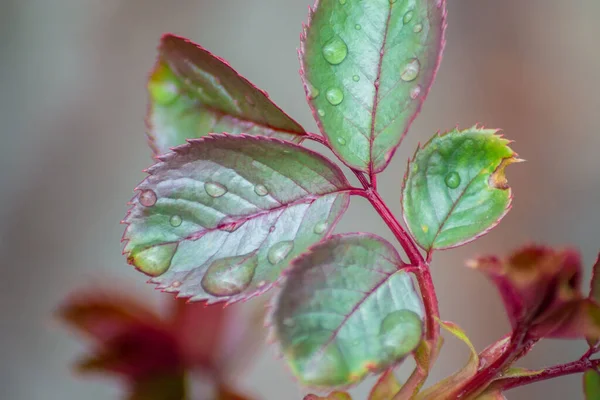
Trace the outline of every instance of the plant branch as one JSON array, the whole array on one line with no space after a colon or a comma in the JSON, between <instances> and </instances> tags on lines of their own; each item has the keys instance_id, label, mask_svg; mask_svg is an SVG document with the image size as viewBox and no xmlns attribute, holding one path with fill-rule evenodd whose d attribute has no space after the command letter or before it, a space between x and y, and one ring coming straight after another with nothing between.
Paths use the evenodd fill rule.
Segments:
<instances>
[{"instance_id":1,"label":"plant branch","mask_svg":"<svg viewBox=\"0 0 600 400\"><path fill-rule=\"evenodd\" d=\"M591 368L598 368L600 365L600 359L591 360L585 356L576 361L545 368L538 374L533 375L507 378L497 380L492 384L493 388L505 391L517 387L533 383L558 377L578 373L582 373Z\"/></svg>"},{"instance_id":2,"label":"plant branch","mask_svg":"<svg viewBox=\"0 0 600 400\"><path fill-rule=\"evenodd\" d=\"M524 355L522 350L526 347L530 350L531 346L524 346L525 339L527 334L527 325L523 325L515 330L511 336L510 340L502 353L488 366L479 370L471 379L470 378L458 392L457 399L467 398L483 389L510 364L515 361L515 359Z\"/></svg>"}]
</instances>

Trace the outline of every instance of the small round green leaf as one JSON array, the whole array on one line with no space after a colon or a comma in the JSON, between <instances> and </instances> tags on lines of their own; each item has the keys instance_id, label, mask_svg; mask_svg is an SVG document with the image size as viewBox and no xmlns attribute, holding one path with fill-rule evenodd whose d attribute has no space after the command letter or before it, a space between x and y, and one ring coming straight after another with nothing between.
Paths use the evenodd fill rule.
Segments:
<instances>
[{"instance_id":1,"label":"small round green leaf","mask_svg":"<svg viewBox=\"0 0 600 400\"><path fill-rule=\"evenodd\" d=\"M370 372L380 372L397 363L416 348L422 336L422 303L409 274L402 270L404 266L395 248L383 239L369 234L356 233L334 236L315 246L307 253L296 259L286 275L282 290L273 309L270 321L289 365L302 384L318 387L338 387L357 383Z\"/></svg>"},{"instance_id":2,"label":"small round green leaf","mask_svg":"<svg viewBox=\"0 0 600 400\"><path fill-rule=\"evenodd\" d=\"M500 222L510 208L512 195L504 174L506 165L521 161L508 145L509 141L496 134L496 130L475 127L461 131L455 130L442 135L437 135L422 147L418 149L409 164L404 182L402 202L404 218L410 231L420 246L426 250L450 248L469 242L484 234Z\"/></svg>"},{"instance_id":3,"label":"small round green leaf","mask_svg":"<svg viewBox=\"0 0 600 400\"><path fill-rule=\"evenodd\" d=\"M184 144L186 139L202 137L214 132L242 133L275 137L300 143L305 133L302 127L288 116L268 98L268 95L240 75L223 60L213 55L202 47L183 38L168 34L161 39L158 58L148 82L149 104L147 116L148 133L151 146L157 155L166 152L172 147Z\"/></svg>"},{"instance_id":4,"label":"small round green leaf","mask_svg":"<svg viewBox=\"0 0 600 400\"><path fill-rule=\"evenodd\" d=\"M309 21L303 32L300 55L302 67L301 72L310 106L321 131L338 157L350 167L363 171L377 173L385 168L420 109L428 93L439 65L444 42L446 11L446 0L377 0L359 1L319 0L310 12Z\"/></svg>"},{"instance_id":5,"label":"small round green leaf","mask_svg":"<svg viewBox=\"0 0 600 400\"><path fill-rule=\"evenodd\" d=\"M152 281L162 289L194 300L233 301L244 299L267 290L292 259L328 235L347 206L350 186L340 169L324 157L295 144L261 136L232 135L212 135L199 139L190 140L188 144L174 148L172 152L159 157L159 162L147 170L149 175L137 188L140 192L132 201L132 207L124 221L128 225L124 237L126 244L124 250L129 262L141 271L153 277Z\"/></svg>"}]
</instances>

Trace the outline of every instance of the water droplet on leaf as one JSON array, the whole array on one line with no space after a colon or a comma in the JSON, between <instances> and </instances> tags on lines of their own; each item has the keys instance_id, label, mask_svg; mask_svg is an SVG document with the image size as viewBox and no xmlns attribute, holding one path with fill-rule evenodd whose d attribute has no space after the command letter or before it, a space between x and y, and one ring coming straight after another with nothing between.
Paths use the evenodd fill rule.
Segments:
<instances>
[{"instance_id":1,"label":"water droplet on leaf","mask_svg":"<svg viewBox=\"0 0 600 400\"><path fill-rule=\"evenodd\" d=\"M279 263L288 256L292 249L293 249L294 245L293 241L282 241L273 245L269 250L267 256L268 261L272 264L275 265Z\"/></svg>"},{"instance_id":2,"label":"water droplet on leaf","mask_svg":"<svg viewBox=\"0 0 600 400\"><path fill-rule=\"evenodd\" d=\"M149 189L142 191L139 196L139 202L142 206L146 207L150 207L155 205L157 198L156 194L153 190Z\"/></svg>"},{"instance_id":3,"label":"water droplet on leaf","mask_svg":"<svg viewBox=\"0 0 600 400\"><path fill-rule=\"evenodd\" d=\"M321 234L325 232L327 228L327 221L323 221L318 223L317 223L314 228L314 233L319 234Z\"/></svg>"},{"instance_id":4,"label":"water droplet on leaf","mask_svg":"<svg viewBox=\"0 0 600 400\"><path fill-rule=\"evenodd\" d=\"M380 327L380 340L382 345L389 356L394 359L402 357L411 352L420 342L422 333L422 322L419 316L415 313L409 310L399 310L389 313L383 320Z\"/></svg>"},{"instance_id":5,"label":"water droplet on leaf","mask_svg":"<svg viewBox=\"0 0 600 400\"><path fill-rule=\"evenodd\" d=\"M336 88L330 88L326 93L326 97L329 103L335 106L340 104L343 101L344 97L343 93L340 89Z\"/></svg>"},{"instance_id":6,"label":"water droplet on leaf","mask_svg":"<svg viewBox=\"0 0 600 400\"><path fill-rule=\"evenodd\" d=\"M416 33L420 33L422 31L423 27L423 25L421 24L416 24L413 28L413 32Z\"/></svg>"},{"instance_id":7,"label":"water droplet on leaf","mask_svg":"<svg viewBox=\"0 0 600 400\"><path fill-rule=\"evenodd\" d=\"M181 282L179 281L174 281L171 285L171 287L176 288L180 287L181 286Z\"/></svg>"},{"instance_id":8,"label":"water droplet on leaf","mask_svg":"<svg viewBox=\"0 0 600 400\"><path fill-rule=\"evenodd\" d=\"M445 182L446 186L452 189L456 188L460 185L461 181L460 175L456 172L454 171L450 171L445 177Z\"/></svg>"},{"instance_id":9,"label":"water droplet on leaf","mask_svg":"<svg viewBox=\"0 0 600 400\"><path fill-rule=\"evenodd\" d=\"M301 378L302 383L311 386L339 386L343 384L347 384L349 372L345 359L336 343L330 343L323 352L314 353L314 346L308 340L295 345L292 349L292 357L299 361L300 365L298 369L302 375Z\"/></svg>"},{"instance_id":10,"label":"water droplet on leaf","mask_svg":"<svg viewBox=\"0 0 600 400\"><path fill-rule=\"evenodd\" d=\"M322 117L325 116L325 111L321 109L318 109L317 111L318 115Z\"/></svg>"},{"instance_id":11,"label":"water droplet on leaf","mask_svg":"<svg viewBox=\"0 0 600 400\"><path fill-rule=\"evenodd\" d=\"M205 190L210 197L217 198L222 196L227 192L227 188L223 185L219 183L211 182L206 182L204 185Z\"/></svg>"},{"instance_id":12,"label":"water droplet on leaf","mask_svg":"<svg viewBox=\"0 0 600 400\"><path fill-rule=\"evenodd\" d=\"M401 74L401 79L408 82L416 79L420 71L420 62L415 57L408 62L404 68L404 69Z\"/></svg>"},{"instance_id":13,"label":"water droplet on leaf","mask_svg":"<svg viewBox=\"0 0 600 400\"><path fill-rule=\"evenodd\" d=\"M414 14L414 11L410 10L412 11L408 11L403 17L403 22L405 25L409 23L413 18Z\"/></svg>"},{"instance_id":14,"label":"water droplet on leaf","mask_svg":"<svg viewBox=\"0 0 600 400\"><path fill-rule=\"evenodd\" d=\"M358 75L354 75L353 78L354 81L357 82L361 79L360 78Z\"/></svg>"},{"instance_id":15,"label":"water droplet on leaf","mask_svg":"<svg viewBox=\"0 0 600 400\"><path fill-rule=\"evenodd\" d=\"M361 30L361 25L360 24L356 24L355 27L356 30Z\"/></svg>"},{"instance_id":16,"label":"water droplet on leaf","mask_svg":"<svg viewBox=\"0 0 600 400\"><path fill-rule=\"evenodd\" d=\"M142 272L154 277L161 275L167 271L170 266L173 257L177 249L177 243L169 243L155 246L145 249L130 256L133 265Z\"/></svg>"},{"instance_id":17,"label":"water droplet on leaf","mask_svg":"<svg viewBox=\"0 0 600 400\"><path fill-rule=\"evenodd\" d=\"M257 184L254 188L255 193L259 196L265 196L269 193L267 188L263 185L261 184Z\"/></svg>"},{"instance_id":18,"label":"water droplet on leaf","mask_svg":"<svg viewBox=\"0 0 600 400\"><path fill-rule=\"evenodd\" d=\"M346 43L342 39L338 37L334 37L324 45L323 50L323 55L326 61L333 65L340 64L346 58L348 49Z\"/></svg>"},{"instance_id":19,"label":"water droplet on leaf","mask_svg":"<svg viewBox=\"0 0 600 400\"><path fill-rule=\"evenodd\" d=\"M347 0L339 0L339 2L341 5L345 5Z\"/></svg>"},{"instance_id":20,"label":"water droplet on leaf","mask_svg":"<svg viewBox=\"0 0 600 400\"><path fill-rule=\"evenodd\" d=\"M418 98L421 92L421 87L422 86L418 85L413 88L412 88L410 92L410 96L413 100Z\"/></svg>"},{"instance_id":21,"label":"water droplet on leaf","mask_svg":"<svg viewBox=\"0 0 600 400\"><path fill-rule=\"evenodd\" d=\"M312 99L316 98L319 96L320 92L318 88L314 87L311 83L307 82L307 84L308 96Z\"/></svg>"},{"instance_id":22,"label":"water droplet on leaf","mask_svg":"<svg viewBox=\"0 0 600 400\"><path fill-rule=\"evenodd\" d=\"M346 144L346 140L342 137L338 137L337 140L337 141L340 145L344 145Z\"/></svg>"},{"instance_id":23,"label":"water droplet on leaf","mask_svg":"<svg viewBox=\"0 0 600 400\"><path fill-rule=\"evenodd\" d=\"M179 227L182 223L182 219L181 216L177 215L172 215L169 221L171 226L175 227Z\"/></svg>"},{"instance_id":24,"label":"water droplet on leaf","mask_svg":"<svg viewBox=\"0 0 600 400\"><path fill-rule=\"evenodd\" d=\"M216 260L210 265L201 281L202 288L208 293L217 297L231 296L239 294L249 286L253 278L255 270L258 264L258 260L256 255L244 255L240 256L234 256Z\"/></svg>"}]
</instances>

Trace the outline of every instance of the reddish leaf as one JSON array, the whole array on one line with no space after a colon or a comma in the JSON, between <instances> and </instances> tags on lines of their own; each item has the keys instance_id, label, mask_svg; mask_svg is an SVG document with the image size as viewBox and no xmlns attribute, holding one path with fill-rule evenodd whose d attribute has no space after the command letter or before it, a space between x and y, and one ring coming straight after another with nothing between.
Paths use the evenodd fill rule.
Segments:
<instances>
[{"instance_id":1,"label":"reddish leaf","mask_svg":"<svg viewBox=\"0 0 600 400\"><path fill-rule=\"evenodd\" d=\"M303 400L352 400L352 398L349 394L345 392L335 391L325 397L321 397L313 394L306 395Z\"/></svg>"},{"instance_id":2,"label":"reddish leaf","mask_svg":"<svg viewBox=\"0 0 600 400\"><path fill-rule=\"evenodd\" d=\"M469 265L485 272L497 286L503 299L513 330L518 326L528 326L531 334L537 337L570 337L597 336L600 332L600 308L592 302L583 299L579 289L581 278L581 260L577 251L571 249L555 250L540 246L527 246L504 260L493 257L480 258Z\"/></svg>"},{"instance_id":3,"label":"reddish leaf","mask_svg":"<svg viewBox=\"0 0 600 400\"><path fill-rule=\"evenodd\" d=\"M592 270L592 275L590 291L590 298L600 304L600 254L599 254L595 263Z\"/></svg>"},{"instance_id":4,"label":"reddish leaf","mask_svg":"<svg viewBox=\"0 0 600 400\"><path fill-rule=\"evenodd\" d=\"M167 374L156 376L134 383L130 392L128 400L186 400L186 393L185 376L181 373L175 374Z\"/></svg>"},{"instance_id":5,"label":"reddish leaf","mask_svg":"<svg viewBox=\"0 0 600 400\"><path fill-rule=\"evenodd\" d=\"M226 386L223 385L219 387L216 399L214 400L249 400L249 398L243 395L237 393L230 388Z\"/></svg>"}]
</instances>

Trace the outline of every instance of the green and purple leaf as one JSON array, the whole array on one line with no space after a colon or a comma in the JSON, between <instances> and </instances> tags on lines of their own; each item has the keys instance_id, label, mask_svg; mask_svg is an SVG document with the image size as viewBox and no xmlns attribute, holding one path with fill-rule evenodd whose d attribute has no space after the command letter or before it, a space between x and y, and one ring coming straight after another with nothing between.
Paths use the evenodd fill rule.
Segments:
<instances>
[{"instance_id":1,"label":"green and purple leaf","mask_svg":"<svg viewBox=\"0 0 600 400\"><path fill-rule=\"evenodd\" d=\"M309 104L321 131L338 157L351 168L371 173L381 172L387 165L419 111L433 81L441 59L446 23L446 0L380 0L358 1L318 0L310 12L308 26L304 27L300 52L301 72Z\"/></svg>"},{"instance_id":2,"label":"green and purple leaf","mask_svg":"<svg viewBox=\"0 0 600 400\"><path fill-rule=\"evenodd\" d=\"M161 40L158 59L148 81L149 103L146 121L148 129L149 142L155 153L160 154L167 152L172 147L184 144L186 139L202 137L215 132L242 133L275 137L300 143L305 133L304 129L270 100L266 92L260 90L230 67L228 63L188 40L171 34L165 34Z\"/></svg>"},{"instance_id":3,"label":"green and purple leaf","mask_svg":"<svg viewBox=\"0 0 600 400\"><path fill-rule=\"evenodd\" d=\"M270 317L270 323L279 341L284 355L292 371L302 384L315 387L333 387L348 386L359 382L370 372L381 372L399 362L416 348L422 337L422 303L409 274L403 270L405 266L393 246L375 235L355 233L334 236L312 248L293 262L291 268L286 270L281 292L277 299Z\"/></svg>"},{"instance_id":4,"label":"green and purple leaf","mask_svg":"<svg viewBox=\"0 0 600 400\"><path fill-rule=\"evenodd\" d=\"M266 291L292 259L327 236L347 207L351 188L340 169L324 157L296 144L262 136L232 135L222 134L191 140L188 144L174 148L172 152L159 157L159 162L147 170L149 175L138 187L139 194L132 200L132 207L123 222L128 225L124 235L125 251L129 262L141 271L153 277L151 281L164 290L197 300L235 302Z\"/></svg>"},{"instance_id":5,"label":"green and purple leaf","mask_svg":"<svg viewBox=\"0 0 600 400\"><path fill-rule=\"evenodd\" d=\"M521 161L508 145L509 141L496 134L496 130L483 129L476 126L462 131L454 130L444 134L435 136L423 146L418 148L413 158L409 163L404 181L402 204L404 220L416 241L425 250L452 248L471 241L486 233L504 217L511 207L512 195L504 174L506 166Z\"/></svg>"},{"instance_id":6,"label":"green and purple leaf","mask_svg":"<svg viewBox=\"0 0 600 400\"><path fill-rule=\"evenodd\" d=\"M470 266L481 270L495 283L502 297L513 330L526 328L532 337L573 338L587 337L596 339L600 337L600 307L594 301L583 297L580 291L581 273L581 259L579 253L573 249L555 250L547 247L531 245L518 250L504 260L493 257L483 257L471 262Z\"/></svg>"}]
</instances>

